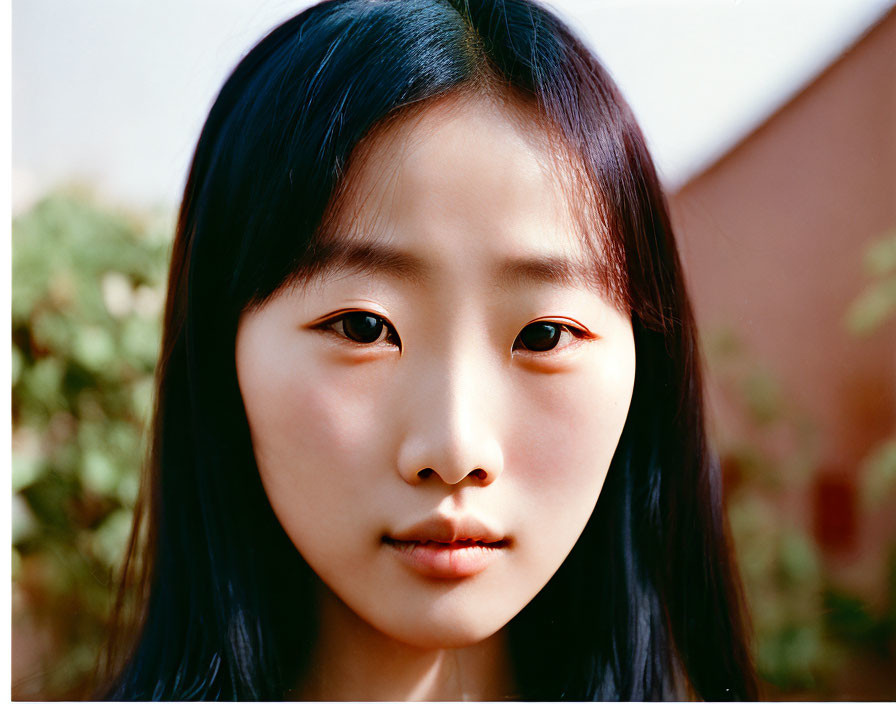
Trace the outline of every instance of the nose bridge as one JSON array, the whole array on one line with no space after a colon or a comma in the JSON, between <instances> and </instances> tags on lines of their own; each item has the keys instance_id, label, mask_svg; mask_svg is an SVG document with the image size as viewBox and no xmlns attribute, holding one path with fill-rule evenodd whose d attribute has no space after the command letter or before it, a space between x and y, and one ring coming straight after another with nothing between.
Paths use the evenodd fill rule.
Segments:
<instances>
[{"instance_id":1,"label":"nose bridge","mask_svg":"<svg viewBox=\"0 0 896 704\"><path fill-rule=\"evenodd\" d=\"M409 414L399 460L401 474L406 480L415 482L433 473L449 484L456 484L471 474L487 482L493 481L502 470L503 460L494 408L494 379L489 360L483 355L453 346L436 355L431 354L419 360L408 387L409 401Z\"/></svg>"}]
</instances>

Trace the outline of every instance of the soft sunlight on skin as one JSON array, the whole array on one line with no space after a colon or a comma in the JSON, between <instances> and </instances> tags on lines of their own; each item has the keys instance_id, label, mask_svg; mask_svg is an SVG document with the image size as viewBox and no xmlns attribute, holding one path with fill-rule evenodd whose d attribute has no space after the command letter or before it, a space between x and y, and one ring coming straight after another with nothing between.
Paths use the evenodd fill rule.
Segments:
<instances>
[{"instance_id":1,"label":"soft sunlight on skin","mask_svg":"<svg viewBox=\"0 0 896 704\"><path fill-rule=\"evenodd\" d=\"M241 318L236 347L237 370L261 478L276 515L293 542L322 581L321 637L313 663L315 696L342 698L496 698L513 691L503 666L503 628L540 591L572 549L593 510L626 419L634 382L635 350L629 317L576 274L587 255L567 214L569 203L547 168L551 161L511 112L479 97L439 101L376 138L350 180L354 189L343 233L359 251L306 286L287 288ZM365 660L379 663L373 672L357 675ZM561 262L547 273L537 262Z\"/></svg>"}]
</instances>

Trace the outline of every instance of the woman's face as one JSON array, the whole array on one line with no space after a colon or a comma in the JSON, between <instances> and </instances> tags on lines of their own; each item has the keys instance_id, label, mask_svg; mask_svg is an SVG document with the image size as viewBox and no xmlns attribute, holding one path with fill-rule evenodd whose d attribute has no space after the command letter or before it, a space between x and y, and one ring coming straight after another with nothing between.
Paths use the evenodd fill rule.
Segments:
<instances>
[{"instance_id":1,"label":"woman's face","mask_svg":"<svg viewBox=\"0 0 896 704\"><path fill-rule=\"evenodd\" d=\"M502 628L540 591L570 552L594 508L627 415L635 373L635 352L629 316L611 304L587 269L586 252L569 217L569 203L537 138L507 111L482 100L442 101L376 137L349 178L353 188L336 234L344 245L321 274L304 286L285 289L241 318L236 345L237 371L261 479L275 513L295 545L326 586L360 618L391 638L420 647L458 647L479 642Z\"/></svg>"}]
</instances>

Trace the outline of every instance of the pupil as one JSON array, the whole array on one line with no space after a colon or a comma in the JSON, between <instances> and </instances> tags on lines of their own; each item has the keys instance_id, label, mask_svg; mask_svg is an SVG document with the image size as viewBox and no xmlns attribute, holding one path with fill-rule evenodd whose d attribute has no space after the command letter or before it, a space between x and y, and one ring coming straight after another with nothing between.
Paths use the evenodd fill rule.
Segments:
<instances>
[{"instance_id":1,"label":"pupil","mask_svg":"<svg viewBox=\"0 0 896 704\"><path fill-rule=\"evenodd\" d=\"M383 327L383 322L381 318L364 313L352 313L345 316L343 320L343 328L347 337L359 343L371 343L376 341L380 337Z\"/></svg>"},{"instance_id":2,"label":"pupil","mask_svg":"<svg viewBox=\"0 0 896 704\"><path fill-rule=\"evenodd\" d=\"M549 323L535 323L525 327L520 334L520 339L523 345L528 349L532 351L546 351L554 348L558 343L560 336L560 326Z\"/></svg>"}]
</instances>

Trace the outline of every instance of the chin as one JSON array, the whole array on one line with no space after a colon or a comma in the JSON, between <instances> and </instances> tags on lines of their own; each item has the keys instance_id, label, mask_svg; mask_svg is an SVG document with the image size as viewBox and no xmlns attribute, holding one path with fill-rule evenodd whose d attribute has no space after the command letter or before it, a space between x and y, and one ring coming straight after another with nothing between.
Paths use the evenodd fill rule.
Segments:
<instances>
[{"instance_id":1,"label":"chin","mask_svg":"<svg viewBox=\"0 0 896 704\"><path fill-rule=\"evenodd\" d=\"M481 642L492 636L507 623L484 619L478 614L467 614L451 616L446 614L435 618L408 618L395 622L377 625L380 630L397 640L411 646L428 650L465 648Z\"/></svg>"}]
</instances>

